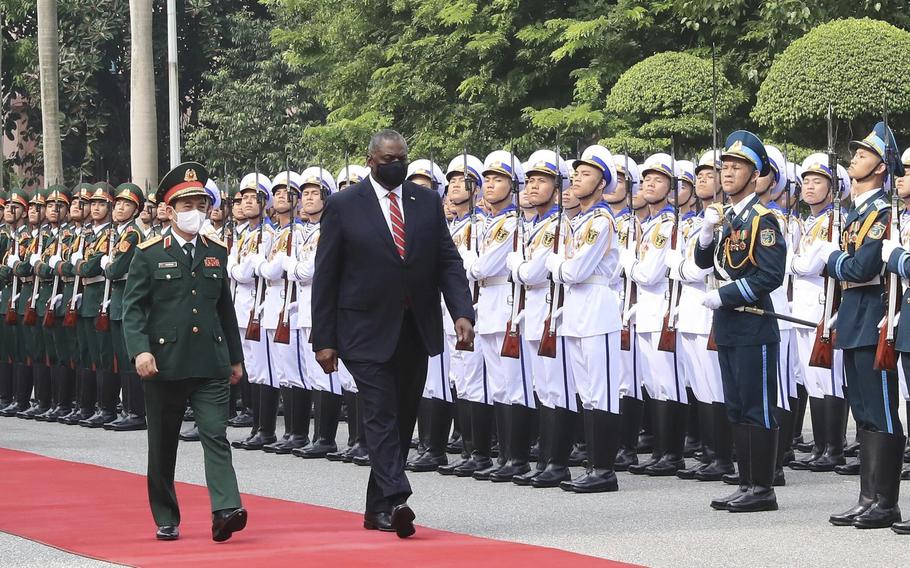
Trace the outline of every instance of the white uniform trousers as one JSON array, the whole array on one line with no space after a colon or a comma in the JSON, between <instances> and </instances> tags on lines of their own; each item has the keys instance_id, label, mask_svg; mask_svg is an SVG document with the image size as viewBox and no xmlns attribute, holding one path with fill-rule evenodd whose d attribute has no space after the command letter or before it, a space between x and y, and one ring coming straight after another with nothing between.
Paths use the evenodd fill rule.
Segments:
<instances>
[{"instance_id":1,"label":"white uniform trousers","mask_svg":"<svg viewBox=\"0 0 910 568\"><path fill-rule=\"evenodd\" d=\"M664 401L673 401L688 404L685 380L680 371L677 354L673 352L665 352L657 349L661 332L636 333L638 342L637 365L641 372L642 382L652 399Z\"/></svg>"},{"instance_id":2,"label":"white uniform trousers","mask_svg":"<svg viewBox=\"0 0 910 568\"><path fill-rule=\"evenodd\" d=\"M632 325L630 331L630 348L627 352L620 349L618 353L620 389L624 396L642 400L642 386L640 378L640 368L638 362L639 339Z\"/></svg>"},{"instance_id":3,"label":"white uniform trousers","mask_svg":"<svg viewBox=\"0 0 910 568\"><path fill-rule=\"evenodd\" d=\"M565 337L567 355L572 369L571 376L580 399L585 410L598 410L618 414L620 406L620 397L632 395L621 391L619 354L620 350L620 331L607 334L580 338L572 337Z\"/></svg>"},{"instance_id":4,"label":"white uniform trousers","mask_svg":"<svg viewBox=\"0 0 910 568\"><path fill-rule=\"evenodd\" d=\"M275 330L268 330L272 354L273 367L281 387L309 388L307 380L308 371L303 354L301 350L310 347L303 336L299 329L290 329L290 343L286 345L273 342Z\"/></svg>"},{"instance_id":5,"label":"white uniform trousers","mask_svg":"<svg viewBox=\"0 0 910 568\"><path fill-rule=\"evenodd\" d=\"M450 352L450 367L449 371L451 380L455 387L458 398L462 400L487 404L493 403L488 382L482 353L479 341L475 340L475 351L459 351L454 348L457 341L457 336L446 334L447 347Z\"/></svg>"},{"instance_id":6,"label":"white uniform trousers","mask_svg":"<svg viewBox=\"0 0 910 568\"><path fill-rule=\"evenodd\" d=\"M315 371L309 374L310 383L309 387L314 390L331 392L338 395L342 394L341 380L339 378L337 372L328 374L324 373L320 365L316 360L315 353L312 349L309 340L311 328L303 328L300 333L307 338L307 348L303 349L304 361L305 366L309 369L314 369ZM341 365L341 361L339 359L339 369Z\"/></svg>"},{"instance_id":7,"label":"white uniform trousers","mask_svg":"<svg viewBox=\"0 0 910 568\"><path fill-rule=\"evenodd\" d=\"M452 402L452 395L449 377L450 367L450 360L448 343L444 341L443 352L437 355L430 357L428 361L427 376L423 393L423 398L442 400L448 402Z\"/></svg>"},{"instance_id":8,"label":"white uniform trousers","mask_svg":"<svg viewBox=\"0 0 910 568\"><path fill-rule=\"evenodd\" d=\"M562 408L577 412L577 406L575 386L572 377L572 368L568 358L566 347L566 337L558 336L556 343L556 358L543 357L537 354L540 347L540 341L534 340L524 340L524 351L530 364L534 389L541 404L549 408Z\"/></svg>"},{"instance_id":9,"label":"white uniform trousers","mask_svg":"<svg viewBox=\"0 0 910 568\"><path fill-rule=\"evenodd\" d=\"M809 366L809 362L816 333L816 329L794 328L791 341L795 348L797 360L803 379L802 383L810 397L819 398L826 396L835 396L839 398L844 398L844 384L843 353L838 349L833 349L833 360L832 369Z\"/></svg>"},{"instance_id":10,"label":"white uniform trousers","mask_svg":"<svg viewBox=\"0 0 910 568\"><path fill-rule=\"evenodd\" d=\"M535 407L530 369L527 368L523 342L520 342L520 357L516 359L501 356L500 354L505 332L499 333L476 335L475 346L479 342L483 356L492 396L492 401L496 403L521 405L531 408Z\"/></svg>"},{"instance_id":11,"label":"white uniform trousers","mask_svg":"<svg viewBox=\"0 0 910 568\"><path fill-rule=\"evenodd\" d=\"M903 365L899 363L898 367L899 387L901 395L905 401L910 401L910 386L908 386L908 382L905 374L903 370ZM906 418L910 421L910 415ZM904 357L903 353L899 357Z\"/></svg>"},{"instance_id":12,"label":"white uniform trousers","mask_svg":"<svg viewBox=\"0 0 910 568\"><path fill-rule=\"evenodd\" d=\"M685 333L679 333L677 354L681 369L687 384L692 390L698 401L707 404L724 402L723 389L717 352L707 350L708 336L703 334Z\"/></svg>"},{"instance_id":13,"label":"white uniform trousers","mask_svg":"<svg viewBox=\"0 0 910 568\"><path fill-rule=\"evenodd\" d=\"M358 391L357 387L352 375L340 359L338 361L338 369L337 376L343 390L344 391L356 394ZM322 372L320 368L318 372Z\"/></svg>"},{"instance_id":14,"label":"white uniform trousers","mask_svg":"<svg viewBox=\"0 0 910 568\"><path fill-rule=\"evenodd\" d=\"M241 328L240 333L245 365L250 383L270 386L274 388L280 388L279 380L273 366L271 338L275 330L268 330L260 335L260 341L251 341L244 338L245 330Z\"/></svg>"}]
</instances>

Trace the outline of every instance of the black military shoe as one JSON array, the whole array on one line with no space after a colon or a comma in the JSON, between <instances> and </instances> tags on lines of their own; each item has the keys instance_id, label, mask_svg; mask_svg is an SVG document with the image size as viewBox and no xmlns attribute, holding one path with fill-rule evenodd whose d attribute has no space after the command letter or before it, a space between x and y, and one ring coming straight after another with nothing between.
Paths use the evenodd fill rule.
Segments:
<instances>
[{"instance_id":1,"label":"black military shoe","mask_svg":"<svg viewBox=\"0 0 910 568\"><path fill-rule=\"evenodd\" d=\"M455 475L455 469L465 464L470 458L460 458L455 461L443 466L439 466L436 470L436 472L442 475L451 476Z\"/></svg>"},{"instance_id":2,"label":"black military shoe","mask_svg":"<svg viewBox=\"0 0 910 568\"><path fill-rule=\"evenodd\" d=\"M141 416L133 414L129 414L126 419L115 425L111 426L110 430L119 432L147 430L147 424L145 416Z\"/></svg>"},{"instance_id":3,"label":"black military shoe","mask_svg":"<svg viewBox=\"0 0 910 568\"><path fill-rule=\"evenodd\" d=\"M179 539L179 530L178 526L174 525L165 525L163 526L159 526L156 532L156 539L166 541L171 541Z\"/></svg>"},{"instance_id":4,"label":"black military shoe","mask_svg":"<svg viewBox=\"0 0 910 568\"><path fill-rule=\"evenodd\" d=\"M128 414L121 414L113 421L103 425L104 430L113 430L114 426L119 424L125 420L128 416Z\"/></svg>"},{"instance_id":5,"label":"black military shoe","mask_svg":"<svg viewBox=\"0 0 910 568\"><path fill-rule=\"evenodd\" d=\"M286 439L273 446L274 450L273 453L280 455L289 455L295 450L304 448L309 445L310 441L308 436L299 434L292 434Z\"/></svg>"},{"instance_id":6,"label":"black military shoe","mask_svg":"<svg viewBox=\"0 0 910 568\"><path fill-rule=\"evenodd\" d=\"M337 452L337 446L334 442L330 442L324 439L318 439L298 452L294 452L294 455L307 459L314 459L325 458L328 453Z\"/></svg>"},{"instance_id":7,"label":"black military shoe","mask_svg":"<svg viewBox=\"0 0 910 568\"><path fill-rule=\"evenodd\" d=\"M213 512L212 537L215 542L222 542L228 540L234 532L242 531L246 527L248 516L247 511L244 508L226 509Z\"/></svg>"},{"instance_id":8,"label":"black military shoe","mask_svg":"<svg viewBox=\"0 0 910 568\"><path fill-rule=\"evenodd\" d=\"M395 530L391 524L391 514L388 512L378 512L374 513L365 513L364 516L363 527L368 530L378 530L384 532L395 532Z\"/></svg>"},{"instance_id":9,"label":"black military shoe","mask_svg":"<svg viewBox=\"0 0 910 568\"><path fill-rule=\"evenodd\" d=\"M79 422L80 426L91 428L101 428L106 424L115 420L116 420L117 416L116 412L110 411L100 410L88 419Z\"/></svg>"},{"instance_id":10,"label":"black military shoe","mask_svg":"<svg viewBox=\"0 0 910 568\"><path fill-rule=\"evenodd\" d=\"M414 472L429 472L436 471L439 466L447 465L448 461L447 455L444 453L440 455L432 455L432 452L428 451L406 462L405 469Z\"/></svg>"},{"instance_id":11,"label":"black military shoe","mask_svg":"<svg viewBox=\"0 0 910 568\"><path fill-rule=\"evenodd\" d=\"M564 481L559 484L560 488L566 491L578 493L588 493L611 492L618 491L618 482L614 470L588 469L585 473L571 481Z\"/></svg>"},{"instance_id":12,"label":"black military shoe","mask_svg":"<svg viewBox=\"0 0 910 568\"><path fill-rule=\"evenodd\" d=\"M454 469L453 473L457 477L472 477L475 472L480 471L487 470L494 466L494 463L491 458L486 456L473 455L462 464Z\"/></svg>"},{"instance_id":13,"label":"black military shoe","mask_svg":"<svg viewBox=\"0 0 910 568\"><path fill-rule=\"evenodd\" d=\"M344 462L347 455L353 446L347 447L338 451L329 453L325 456L327 460L331 461L340 462Z\"/></svg>"},{"instance_id":14,"label":"black military shoe","mask_svg":"<svg viewBox=\"0 0 910 568\"><path fill-rule=\"evenodd\" d=\"M617 453L616 460L614 466L614 471L628 471L629 467L634 465L638 465L638 456L636 451L625 448L621 448Z\"/></svg>"},{"instance_id":15,"label":"black military shoe","mask_svg":"<svg viewBox=\"0 0 910 568\"><path fill-rule=\"evenodd\" d=\"M550 488L559 487L561 483L571 480L571 473L568 467L554 464L548 464L544 470L530 480L530 486L537 488Z\"/></svg>"},{"instance_id":16,"label":"black military shoe","mask_svg":"<svg viewBox=\"0 0 910 568\"><path fill-rule=\"evenodd\" d=\"M834 472L840 475L852 475L850 476L860 475L861 467L861 462L862 458L858 457L857 459L854 459L842 465L834 466Z\"/></svg>"},{"instance_id":17,"label":"black military shoe","mask_svg":"<svg viewBox=\"0 0 910 568\"><path fill-rule=\"evenodd\" d=\"M230 427L242 428L243 427L251 427L253 424L253 416L249 409L243 409L245 410L228 420L227 425Z\"/></svg>"},{"instance_id":18,"label":"black military shoe","mask_svg":"<svg viewBox=\"0 0 910 568\"><path fill-rule=\"evenodd\" d=\"M367 454L354 456L352 459L352 464L360 466L367 466L367 467L371 465L370 457L368 453Z\"/></svg>"},{"instance_id":19,"label":"black military shoe","mask_svg":"<svg viewBox=\"0 0 910 568\"><path fill-rule=\"evenodd\" d=\"M910 534L910 520L902 522L894 523L891 527L892 531L898 534L906 535Z\"/></svg>"},{"instance_id":20,"label":"black military shoe","mask_svg":"<svg viewBox=\"0 0 910 568\"><path fill-rule=\"evenodd\" d=\"M257 434L242 442L239 447L245 450L262 450L265 445L274 443L278 440L274 434L270 435L264 435L258 432Z\"/></svg>"},{"instance_id":21,"label":"black military shoe","mask_svg":"<svg viewBox=\"0 0 910 568\"><path fill-rule=\"evenodd\" d=\"M355 460L369 460L369 452L366 446L358 442L353 445L346 454L343 461L346 463L354 463Z\"/></svg>"}]
</instances>

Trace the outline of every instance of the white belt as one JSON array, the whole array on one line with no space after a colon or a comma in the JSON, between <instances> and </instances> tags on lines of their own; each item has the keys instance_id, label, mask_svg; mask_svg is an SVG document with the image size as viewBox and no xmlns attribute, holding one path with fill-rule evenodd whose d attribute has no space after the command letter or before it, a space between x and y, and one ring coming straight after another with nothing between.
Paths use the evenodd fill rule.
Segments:
<instances>
[{"instance_id":1,"label":"white belt","mask_svg":"<svg viewBox=\"0 0 910 568\"><path fill-rule=\"evenodd\" d=\"M123 282L127 280L127 276L123 276L125 277L118 278L113 281L117 282Z\"/></svg>"},{"instance_id":2,"label":"white belt","mask_svg":"<svg viewBox=\"0 0 910 568\"><path fill-rule=\"evenodd\" d=\"M484 279L479 280L478 283L480 287L487 287L504 285L509 284L509 278L506 276L502 276L500 277L492 277Z\"/></svg>"},{"instance_id":3,"label":"white belt","mask_svg":"<svg viewBox=\"0 0 910 568\"><path fill-rule=\"evenodd\" d=\"M525 285L525 290L528 291L543 289L550 287L548 282L542 282L544 283L540 283L531 285Z\"/></svg>"},{"instance_id":4,"label":"white belt","mask_svg":"<svg viewBox=\"0 0 910 568\"><path fill-rule=\"evenodd\" d=\"M877 276L872 279L868 281L859 283L843 281L841 283L842 290L846 290L863 287L872 286L881 284L881 276Z\"/></svg>"},{"instance_id":5,"label":"white belt","mask_svg":"<svg viewBox=\"0 0 910 568\"><path fill-rule=\"evenodd\" d=\"M104 275L100 275L98 276L87 278L83 278L82 280L82 284L84 285L88 285L104 281L105 279Z\"/></svg>"},{"instance_id":6,"label":"white belt","mask_svg":"<svg viewBox=\"0 0 910 568\"><path fill-rule=\"evenodd\" d=\"M585 284L606 286L610 286L610 280L606 276L600 275L591 275L586 279L579 284Z\"/></svg>"}]
</instances>

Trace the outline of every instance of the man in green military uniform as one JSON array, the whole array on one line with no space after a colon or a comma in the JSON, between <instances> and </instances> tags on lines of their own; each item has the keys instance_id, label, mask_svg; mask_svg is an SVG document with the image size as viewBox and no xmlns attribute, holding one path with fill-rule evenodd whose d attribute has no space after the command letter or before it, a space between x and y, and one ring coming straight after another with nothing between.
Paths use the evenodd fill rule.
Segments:
<instances>
[{"instance_id":1,"label":"man in green military uniform","mask_svg":"<svg viewBox=\"0 0 910 568\"><path fill-rule=\"evenodd\" d=\"M49 369L45 363L44 341L37 317L37 295L39 284L36 280L33 259L42 253L46 241L44 231L44 190L35 190L29 201L27 243L25 253L13 268L14 274L19 277L21 290L17 304L17 312L21 317L19 322L22 344L24 348L25 362L28 368L29 374L23 384L21 393L28 395L34 387L36 401L27 409L16 414L17 418L30 419L48 410L42 406L43 395L50 387Z\"/></svg>"},{"instance_id":2,"label":"man in green military uniform","mask_svg":"<svg viewBox=\"0 0 910 568\"><path fill-rule=\"evenodd\" d=\"M166 236L153 238L137 246L123 296L123 331L127 351L144 383L148 429L148 490L152 513L158 528L156 538L174 541L179 535L180 514L173 484L179 433L187 399L193 409L203 448L206 477L213 514L212 536L214 541L223 541L246 526L247 512L242 508L226 432L231 384L239 381L242 374L243 353L226 269L228 256L225 244L199 234L212 201L203 187L209 174L201 164L189 162L178 166L165 176L157 190L158 202L164 204L172 226Z\"/></svg>"},{"instance_id":3,"label":"man in green military uniform","mask_svg":"<svg viewBox=\"0 0 910 568\"><path fill-rule=\"evenodd\" d=\"M96 413L89 418L79 422L81 426L98 428L117 419L116 407L119 390L119 379L114 373L112 340L109 330L97 324L97 320L102 310L102 304L110 299L105 297L109 292L101 263L105 256L109 256L112 251L114 231L110 218L113 199L113 187L107 182L96 183L89 200L92 228L87 233L84 253L74 253L71 259L75 274L81 278L82 287L77 328L79 342L87 345L91 364L95 370L94 376L87 372L83 379L83 389L87 400L91 394L90 387L95 386Z\"/></svg>"},{"instance_id":4,"label":"man in green military uniform","mask_svg":"<svg viewBox=\"0 0 910 568\"><path fill-rule=\"evenodd\" d=\"M123 401L124 415L111 423L105 425L105 429L117 431L130 431L146 429L144 394L142 390L141 381L126 351L122 328L122 298L126 283L128 270L137 246L144 240L142 231L136 221L136 217L143 208L145 199L142 190L136 185L128 182L116 187L113 220L116 225L116 236L112 254L109 259L101 259L106 276L111 282L110 304L108 308L115 357L120 378Z\"/></svg>"},{"instance_id":5,"label":"man in green military uniform","mask_svg":"<svg viewBox=\"0 0 910 568\"><path fill-rule=\"evenodd\" d=\"M10 276L11 271L6 265L7 256L12 249L11 244L11 237L12 229L6 218L6 211L9 193L0 189L0 411L13 403L13 379L10 347L13 341L8 337L9 328L2 321L5 317L7 305L5 300L11 280Z\"/></svg>"},{"instance_id":6,"label":"man in green military uniform","mask_svg":"<svg viewBox=\"0 0 910 568\"><path fill-rule=\"evenodd\" d=\"M25 255L30 241L26 219L29 197L23 189L13 189L5 210L5 221L10 230L10 237L7 255L0 276L10 284L4 287L1 302L5 321L7 325L4 336L4 341L9 359L12 365L12 371L14 400L0 411L0 415L9 417L16 416L18 412L28 410L32 385L31 370L26 361L22 338L21 319L18 315L18 301L17 297L21 296L21 280L16 273L17 267L22 264L20 255Z\"/></svg>"}]
</instances>

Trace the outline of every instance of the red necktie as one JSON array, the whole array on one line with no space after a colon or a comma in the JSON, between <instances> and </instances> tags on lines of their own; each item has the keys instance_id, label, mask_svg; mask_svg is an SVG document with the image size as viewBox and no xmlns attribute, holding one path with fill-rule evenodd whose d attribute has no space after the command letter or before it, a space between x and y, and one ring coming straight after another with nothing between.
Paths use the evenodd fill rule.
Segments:
<instances>
[{"instance_id":1,"label":"red necktie","mask_svg":"<svg viewBox=\"0 0 910 568\"><path fill-rule=\"evenodd\" d=\"M396 247L401 258L404 259L406 253L405 244L405 225L396 194L389 192L388 195L390 202L390 214L392 226L392 234Z\"/></svg>"}]
</instances>

